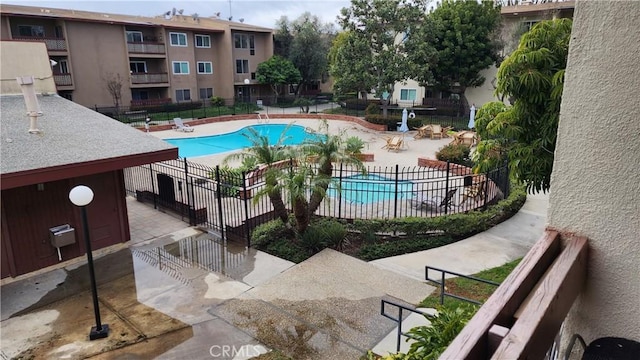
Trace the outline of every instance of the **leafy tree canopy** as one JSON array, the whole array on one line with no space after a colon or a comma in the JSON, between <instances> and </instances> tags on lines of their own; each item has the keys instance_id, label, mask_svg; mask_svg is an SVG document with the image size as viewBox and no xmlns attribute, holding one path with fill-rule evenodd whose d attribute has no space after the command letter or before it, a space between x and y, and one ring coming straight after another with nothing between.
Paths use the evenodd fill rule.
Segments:
<instances>
[{"instance_id":1,"label":"leafy tree canopy","mask_svg":"<svg viewBox=\"0 0 640 360\"><path fill-rule=\"evenodd\" d=\"M259 64L256 71L256 78L259 83L264 84L269 84L276 95L276 98L279 94L279 89L282 85L299 83L301 77L300 73L290 61L279 56L275 55L266 61Z\"/></svg>"},{"instance_id":2,"label":"leafy tree canopy","mask_svg":"<svg viewBox=\"0 0 640 360\"><path fill-rule=\"evenodd\" d=\"M318 17L306 12L293 21L289 21L287 17L281 17L277 23L277 29L274 36L275 49L275 53L290 60L300 72L301 76L299 84L310 84L315 81L322 78L327 72L327 54L330 47L331 41L335 35L335 30L332 24L323 24Z\"/></svg>"},{"instance_id":3,"label":"leafy tree canopy","mask_svg":"<svg viewBox=\"0 0 640 360\"><path fill-rule=\"evenodd\" d=\"M444 0L430 15L433 22L433 34L422 34L429 42L429 36L434 36L433 45L437 53L437 63L432 69L435 85L442 89L451 89L458 93L464 93L466 87L481 85L486 79L480 75L480 72L499 60L498 43L494 40L500 24L500 6L495 6L493 1L485 0L481 2L473 1L464 1Z\"/></svg>"},{"instance_id":4,"label":"leafy tree canopy","mask_svg":"<svg viewBox=\"0 0 640 360\"><path fill-rule=\"evenodd\" d=\"M518 180L526 183L528 190L545 191L549 189L555 148L557 128L572 24L571 19L557 19L540 22L522 36L518 48L504 60L498 71L496 93L507 97L513 105L504 111L497 113L484 127L482 121L476 124L479 131L486 131L486 135L493 138L482 141L477 149L485 149L477 154L479 160L485 160L484 153L498 154L504 152L508 157L512 175ZM490 103L482 107L478 115L481 116L487 106L494 106ZM502 139L494 142L494 147L489 141Z\"/></svg>"},{"instance_id":5,"label":"leafy tree canopy","mask_svg":"<svg viewBox=\"0 0 640 360\"><path fill-rule=\"evenodd\" d=\"M426 18L426 0L351 0L351 7L341 9L341 13L338 19L339 23L348 33L341 43L334 43L334 47L339 44L345 47L339 51L333 51L333 55L337 55L339 60L344 62L348 59L349 63L341 64L337 63L331 64L332 75L336 76L337 88L341 91L368 91L372 89L379 95L385 91L392 92L395 83L415 76L420 67L407 57L406 44L410 37L418 32L413 29L428 22ZM359 82L355 78L368 74L366 81Z\"/></svg>"}]
</instances>

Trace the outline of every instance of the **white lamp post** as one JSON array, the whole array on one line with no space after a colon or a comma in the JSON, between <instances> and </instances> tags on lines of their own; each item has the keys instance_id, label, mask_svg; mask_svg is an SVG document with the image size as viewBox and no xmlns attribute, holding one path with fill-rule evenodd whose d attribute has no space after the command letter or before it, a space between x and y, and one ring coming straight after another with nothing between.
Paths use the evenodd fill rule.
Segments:
<instances>
[{"instance_id":1,"label":"white lamp post","mask_svg":"<svg viewBox=\"0 0 640 360\"><path fill-rule=\"evenodd\" d=\"M89 187L82 185L78 185L69 191L69 198L72 203L81 209L84 236L91 286L96 326L91 328L89 336L90 340L105 338L108 336L109 326L101 323L100 314L94 268L89 232L89 228L87 219L86 206L90 204L93 199L94 195L93 191Z\"/></svg>"}]
</instances>

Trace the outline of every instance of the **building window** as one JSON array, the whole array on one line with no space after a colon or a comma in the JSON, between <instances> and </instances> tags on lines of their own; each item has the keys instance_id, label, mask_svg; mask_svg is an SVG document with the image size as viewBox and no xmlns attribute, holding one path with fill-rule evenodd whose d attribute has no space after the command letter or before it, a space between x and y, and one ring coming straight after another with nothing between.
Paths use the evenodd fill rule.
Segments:
<instances>
[{"instance_id":1,"label":"building window","mask_svg":"<svg viewBox=\"0 0 640 360\"><path fill-rule=\"evenodd\" d=\"M236 73L239 74L249 73L249 65L248 60L242 60L238 59L240 60L236 60Z\"/></svg>"},{"instance_id":2,"label":"building window","mask_svg":"<svg viewBox=\"0 0 640 360\"><path fill-rule=\"evenodd\" d=\"M130 61L130 69L131 73L147 73L147 69L146 62L144 61Z\"/></svg>"},{"instance_id":3,"label":"building window","mask_svg":"<svg viewBox=\"0 0 640 360\"><path fill-rule=\"evenodd\" d=\"M197 69L198 74L213 74L212 62L197 62L197 63L198 71Z\"/></svg>"},{"instance_id":4,"label":"building window","mask_svg":"<svg viewBox=\"0 0 640 360\"><path fill-rule=\"evenodd\" d=\"M176 33L170 32L169 34L170 38L170 42L171 46L177 46L186 47L187 45L187 35L184 33Z\"/></svg>"},{"instance_id":5,"label":"building window","mask_svg":"<svg viewBox=\"0 0 640 360\"><path fill-rule=\"evenodd\" d=\"M200 98L201 100L210 99L213 95L213 88L201 88L200 90L199 88L200 94Z\"/></svg>"},{"instance_id":6,"label":"building window","mask_svg":"<svg viewBox=\"0 0 640 360\"><path fill-rule=\"evenodd\" d=\"M44 37L45 35L44 27L40 25L18 25L18 31L20 36L35 37Z\"/></svg>"},{"instance_id":7,"label":"building window","mask_svg":"<svg viewBox=\"0 0 640 360\"><path fill-rule=\"evenodd\" d=\"M184 75L189 74L189 63L185 61L174 61L173 63L172 61L173 73L175 74Z\"/></svg>"},{"instance_id":8,"label":"building window","mask_svg":"<svg viewBox=\"0 0 640 360\"><path fill-rule=\"evenodd\" d=\"M54 30L55 36L57 39L63 39L64 37L63 29L62 26L58 26L60 25L56 26L55 26Z\"/></svg>"},{"instance_id":9,"label":"building window","mask_svg":"<svg viewBox=\"0 0 640 360\"><path fill-rule=\"evenodd\" d=\"M255 49L255 42L254 35L240 34L234 34L234 42L235 48L240 49L240 48L245 49L249 48L251 49Z\"/></svg>"},{"instance_id":10,"label":"building window","mask_svg":"<svg viewBox=\"0 0 640 360\"><path fill-rule=\"evenodd\" d=\"M416 99L417 92L416 89L401 89L400 94L400 100L403 101L415 101Z\"/></svg>"},{"instance_id":11,"label":"building window","mask_svg":"<svg viewBox=\"0 0 640 360\"><path fill-rule=\"evenodd\" d=\"M199 48L210 48L211 46L210 36L208 35L200 35L196 34L195 37L195 46Z\"/></svg>"},{"instance_id":12,"label":"building window","mask_svg":"<svg viewBox=\"0 0 640 360\"><path fill-rule=\"evenodd\" d=\"M127 38L127 42L132 43L139 43L143 42L143 37L142 32L138 31L127 31L126 34Z\"/></svg>"},{"instance_id":13,"label":"building window","mask_svg":"<svg viewBox=\"0 0 640 360\"><path fill-rule=\"evenodd\" d=\"M176 101L187 101L191 100L190 91L190 89L179 89L177 90L176 91Z\"/></svg>"},{"instance_id":14,"label":"building window","mask_svg":"<svg viewBox=\"0 0 640 360\"><path fill-rule=\"evenodd\" d=\"M523 27L526 31L530 31L533 26L539 22L539 20L533 20L531 21L523 21L522 24Z\"/></svg>"},{"instance_id":15,"label":"building window","mask_svg":"<svg viewBox=\"0 0 640 360\"><path fill-rule=\"evenodd\" d=\"M61 74L70 74L67 60L59 60L58 63L59 70Z\"/></svg>"}]
</instances>

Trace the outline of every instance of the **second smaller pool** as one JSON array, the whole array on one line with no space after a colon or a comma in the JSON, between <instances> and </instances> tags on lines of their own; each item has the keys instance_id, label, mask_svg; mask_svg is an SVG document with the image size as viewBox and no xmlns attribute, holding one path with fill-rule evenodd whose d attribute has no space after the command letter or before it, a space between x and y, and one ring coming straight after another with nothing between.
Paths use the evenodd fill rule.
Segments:
<instances>
[{"instance_id":1,"label":"second smaller pool","mask_svg":"<svg viewBox=\"0 0 640 360\"><path fill-rule=\"evenodd\" d=\"M396 188L395 180L386 178L378 175L368 174L370 175L356 175L343 178L341 184L341 189L342 199L350 203L368 204L387 200L395 198ZM399 199L413 190L413 183L406 181L399 181L397 189ZM338 191L333 183L328 191L330 197L338 198Z\"/></svg>"},{"instance_id":2,"label":"second smaller pool","mask_svg":"<svg viewBox=\"0 0 640 360\"><path fill-rule=\"evenodd\" d=\"M252 145L244 135L249 133L248 127L256 130L260 135L267 136L271 145L275 145L279 139L282 133L286 130L284 145L297 145L302 144L306 139L312 140L318 135L305 131L305 127L298 125L276 124L258 124L243 128L237 131L229 133L197 137L163 139L167 142L178 147L180 157L187 158L201 156L218 154L243 149Z\"/></svg>"}]
</instances>

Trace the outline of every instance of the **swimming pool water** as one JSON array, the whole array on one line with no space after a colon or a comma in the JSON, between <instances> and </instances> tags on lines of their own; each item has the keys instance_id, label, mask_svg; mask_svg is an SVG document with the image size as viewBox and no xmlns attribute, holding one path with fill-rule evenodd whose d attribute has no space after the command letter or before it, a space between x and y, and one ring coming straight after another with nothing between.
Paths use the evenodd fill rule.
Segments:
<instances>
[{"instance_id":1,"label":"swimming pool water","mask_svg":"<svg viewBox=\"0 0 640 360\"><path fill-rule=\"evenodd\" d=\"M340 189L342 194L342 199L350 203L367 204L391 199L395 198L396 186L395 180L371 174L366 175L358 175L342 178ZM406 181L399 181L397 189L399 199L406 194L410 194L413 188L413 183ZM339 195L335 185L332 185L328 191L329 196L336 198Z\"/></svg>"},{"instance_id":2,"label":"swimming pool water","mask_svg":"<svg viewBox=\"0 0 640 360\"><path fill-rule=\"evenodd\" d=\"M303 143L307 139L311 140L318 135L305 131L305 127L298 125L276 124L258 124L243 128L234 132L209 136L164 139L165 141L178 147L180 157L186 158L216 154L238 150L251 146L251 142L242 134L249 134L248 128L252 128L262 135L267 135L270 145L275 145L283 132L289 126L287 130L284 145L298 145Z\"/></svg>"}]
</instances>

